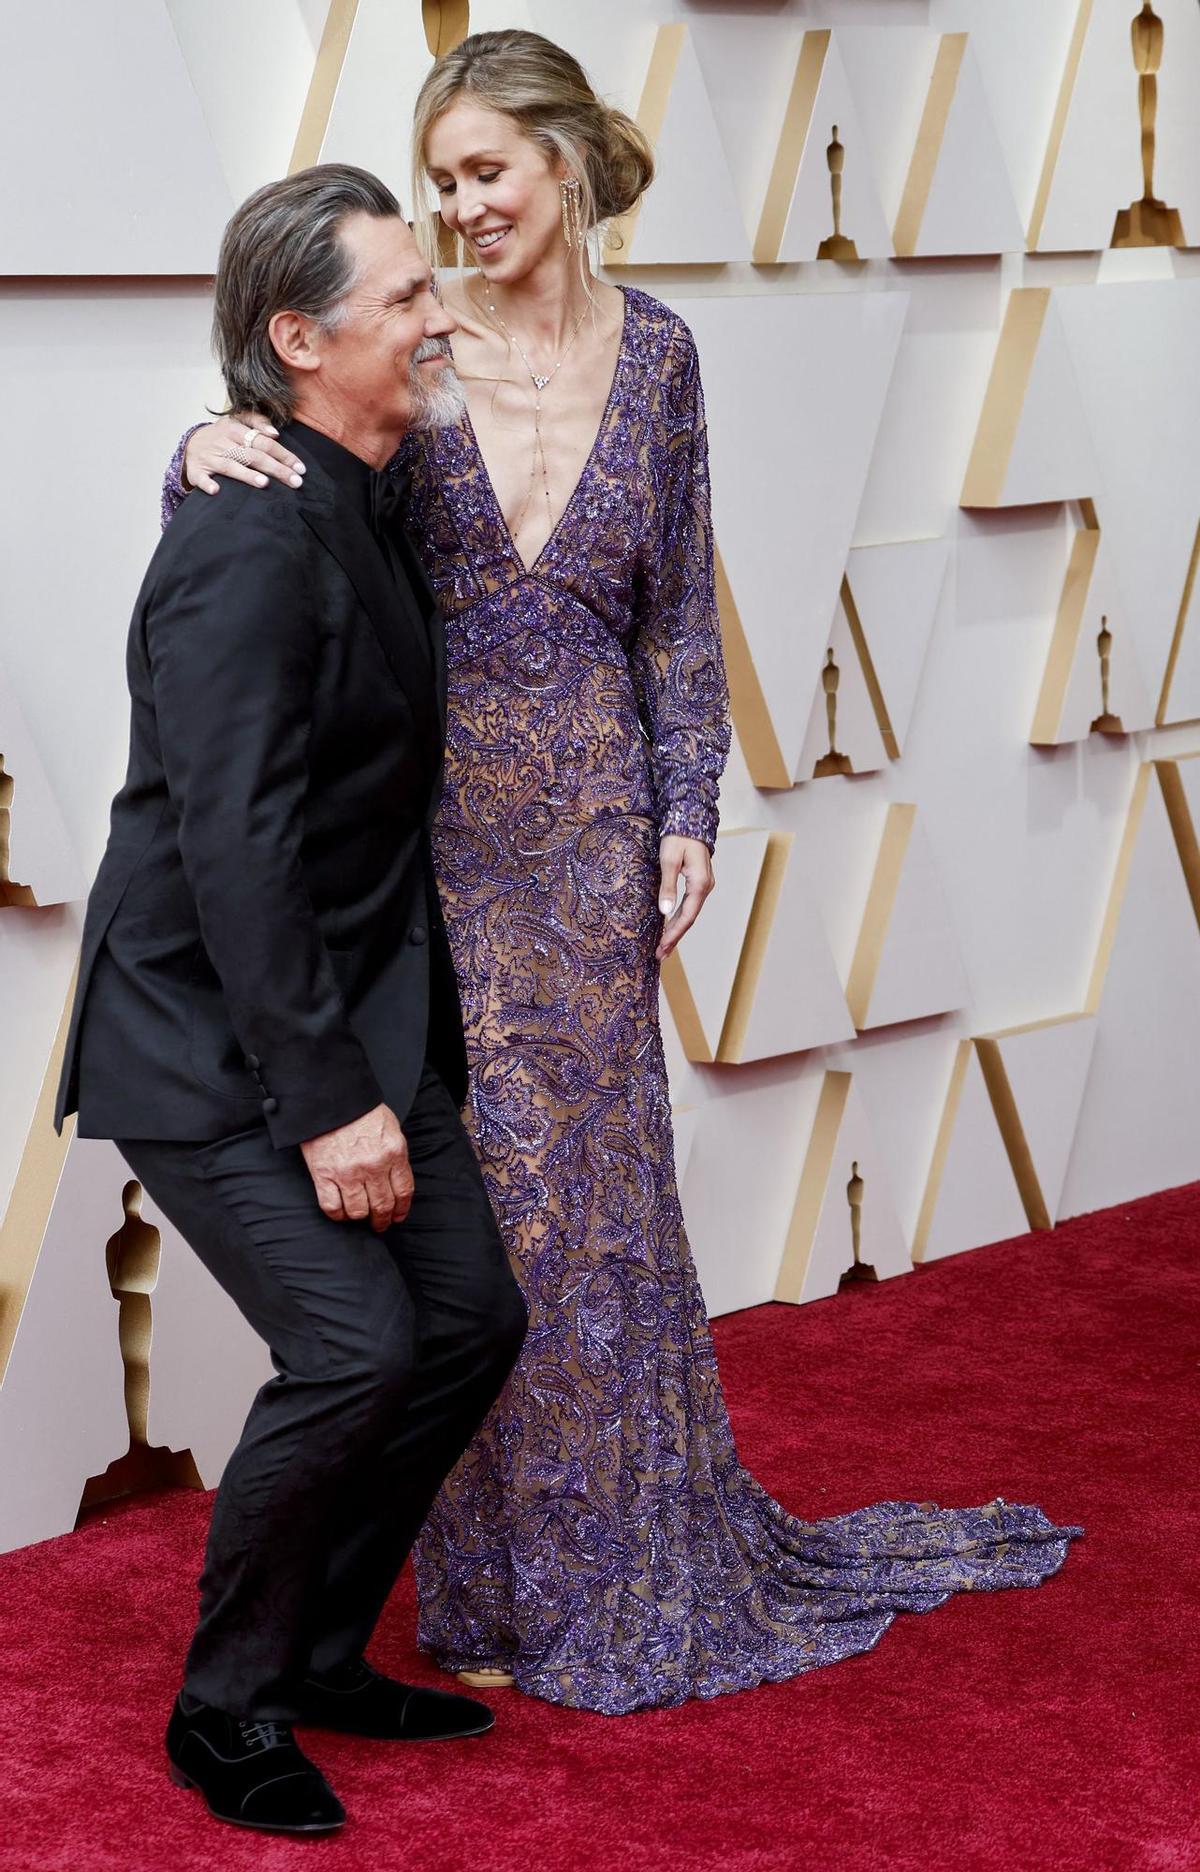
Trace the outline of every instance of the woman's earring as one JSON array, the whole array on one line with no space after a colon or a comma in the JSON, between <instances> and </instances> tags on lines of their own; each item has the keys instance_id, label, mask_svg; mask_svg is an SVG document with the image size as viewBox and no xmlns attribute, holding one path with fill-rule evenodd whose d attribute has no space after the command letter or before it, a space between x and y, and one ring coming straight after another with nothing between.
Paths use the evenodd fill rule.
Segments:
<instances>
[{"instance_id":1,"label":"woman's earring","mask_svg":"<svg viewBox=\"0 0 1200 1872\"><path fill-rule=\"evenodd\" d=\"M583 248L585 237L580 210L580 184L576 178L560 180L560 193L564 239L568 248L574 251Z\"/></svg>"}]
</instances>

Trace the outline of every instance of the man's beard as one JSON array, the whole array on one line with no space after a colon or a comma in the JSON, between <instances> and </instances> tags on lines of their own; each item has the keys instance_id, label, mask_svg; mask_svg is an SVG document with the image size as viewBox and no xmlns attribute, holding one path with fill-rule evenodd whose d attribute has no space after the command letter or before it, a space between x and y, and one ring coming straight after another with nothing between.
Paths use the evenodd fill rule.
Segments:
<instances>
[{"instance_id":1,"label":"man's beard","mask_svg":"<svg viewBox=\"0 0 1200 1872\"><path fill-rule=\"evenodd\" d=\"M440 356L450 358L450 347L445 339L430 338L422 342L414 353L410 365L410 381L413 411L412 428L418 430L434 430L455 425L462 417L466 408L466 399L460 382L451 363L447 363L432 375L422 368L424 360Z\"/></svg>"}]
</instances>

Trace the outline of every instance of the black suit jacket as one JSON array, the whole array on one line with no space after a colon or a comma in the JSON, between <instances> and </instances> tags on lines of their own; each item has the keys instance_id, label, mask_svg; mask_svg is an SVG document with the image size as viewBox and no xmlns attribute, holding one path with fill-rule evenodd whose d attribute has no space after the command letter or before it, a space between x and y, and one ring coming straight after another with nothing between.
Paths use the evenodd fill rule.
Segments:
<instances>
[{"instance_id":1,"label":"black suit jacket","mask_svg":"<svg viewBox=\"0 0 1200 1872\"><path fill-rule=\"evenodd\" d=\"M224 482L218 498L190 497L161 538L136 603L127 651L132 713L128 776L113 805L109 842L87 906L79 980L55 1119L77 1108L82 1136L207 1140L265 1119L275 1145L285 1147L346 1123L383 1101L404 1119L427 1054L461 1103L467 1086L460 1011L429 855L429 833L440 783L444 727L444 638L430 592L406 547L392 571L364 516L296 433L283 437L309 464L302 490Z\"/></svg>"}]
</instances>

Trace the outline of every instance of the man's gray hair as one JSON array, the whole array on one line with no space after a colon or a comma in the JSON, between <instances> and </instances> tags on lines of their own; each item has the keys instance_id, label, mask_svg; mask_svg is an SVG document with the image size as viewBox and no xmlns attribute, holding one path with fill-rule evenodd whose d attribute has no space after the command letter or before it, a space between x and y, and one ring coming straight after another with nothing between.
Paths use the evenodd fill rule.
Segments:
<instances>
[{"instance_id":1,"label":"man's gray hair","mask_svg":"<svg viewBox=\"0 0 1200 1872\"><path fill-rule=\"evenodd\" d=\"M370 172L348 165L323 163L263 187L245 201L229 221L222 240L214 293L213 346L222 370L231 410L258 411L278 426L290 420L294 404L294 386L272 343L267 326L277 312L288 310L308 316L326 329L334 329L344 316L346 298L355 283L354 263L339 235L342 222L360 212L382 219L403 214L392 191Z\"/></svg>"}]
</instances>

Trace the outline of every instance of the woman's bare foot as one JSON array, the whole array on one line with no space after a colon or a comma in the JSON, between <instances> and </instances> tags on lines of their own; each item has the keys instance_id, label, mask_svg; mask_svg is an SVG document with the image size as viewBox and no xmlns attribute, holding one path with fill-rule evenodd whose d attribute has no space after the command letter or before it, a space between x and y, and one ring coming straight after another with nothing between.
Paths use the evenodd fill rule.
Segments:
<instances>
[{"instance_id":1,"label":"woman's bare foot","mask_svg":"<svg viewBox=\"0 0 1200 1872\"><path fill-rule=\"evenodd\" d=\"M512 1674L496 1669L484 1669L480 1670L461 1670L455 1673L459 1681L474 1689L491 1690L506 1688L515 1686L515 1679Z\"/></svg>"}]
</instances>

